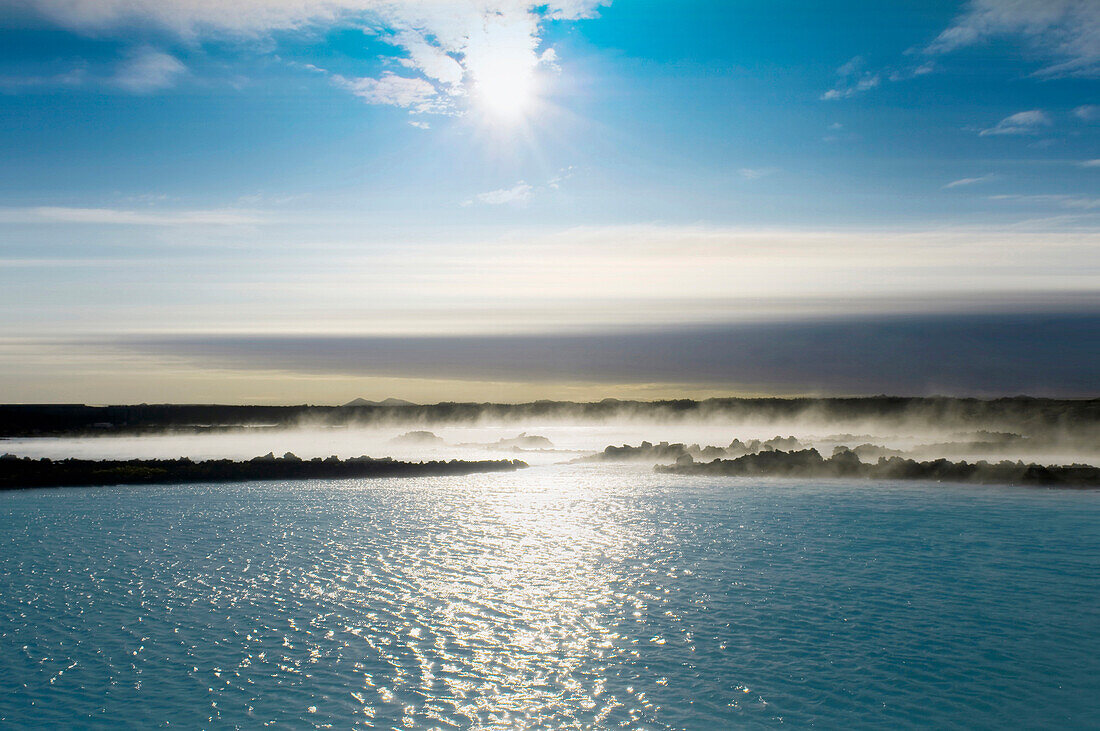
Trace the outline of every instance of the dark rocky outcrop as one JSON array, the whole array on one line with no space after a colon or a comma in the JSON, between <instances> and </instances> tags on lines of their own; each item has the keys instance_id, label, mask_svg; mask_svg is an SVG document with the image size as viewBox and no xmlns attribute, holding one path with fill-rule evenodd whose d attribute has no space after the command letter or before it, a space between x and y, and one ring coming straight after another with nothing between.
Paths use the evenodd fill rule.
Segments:
<instances>
[{"instance_id":1,"label":"dark rocky outcrop","mask_svg":"<svg viewBox=\"0 0 1100 731\"><path fill-rule=\"evenodd\" d=\"M290 453L278 458L270 453L247 461L215 460L196 462L186 458L171 460L106 460L100 461L73 459L60 460L19 458L9 454L0 458L0 490L37 487L92 486L135 484L180 484L184 483L391 477L408 477L462 475L483 472L513 471L528 466L520 460L406 462L385 458L360 457L343 460L333 457L304 460Z\"/></svg>"},{"instance_id":2,"label":"dark rocky outcrop","mask_svg":"<svg viewBox=\"0 0 1100 731\"><path fill-rule=\"evenodd\" d=\"M783 448L788 449L800 449L804 446L793 436L785 438L778 436L763 442L753 439L743 443L740 439L734 439L728 447L709 446L701 447L697 444L671 443L665 441L655 444L644 440L638 447L627 445L606 447L602 452L578 459L577 462L634 461L674 461L685 455L695 460L710 460L728 457L735 457Z\"/></svg>"},{"instance_id":3,"label":"dark rocky outcrop","mask_svg":"<svg viewBox=\"0 0 1100 731\"><path fill-rule=\"evenodd\" d=\"M555 448L552 442L548 437L537 435L530 435L525 432L523 432L512 438L502 438L495 443L486 446L493 448L504 449L534 450L551 449Z\"/></svg>"},{"instance_id":4,"label":"dark rocky outcrop","mask_svg":"<svg viewBox=\"0 0 1100 731\"><path fill-rule=\"evenodd\" d=\"M431 446L444 446L445 442L442 438L429 431L410 431L393 438L389 440L389 444L397 446L414 446L418 447Z\"/></svg>"},{"instance_id":5,"label":"dark rocky outcrop","mask_svg":"<svg viewBox=\"0 0 1100 731\"><path fill-rule=\"evenodd\" d=\"M888 448L883 446L870 443L863 443L851 449L852 452L863 461L873 461L885 457L903 456L905 453L900 450ZM834 451L845 450L849 448L842 446L837 446Z\"/></svg>"},{"instance_id":6,"label":"dark rocky outcrop","mask_svg":"<svg viewBox=\"0 0 1100 731\"><path fill-rule=\"evenodd\" d=\"M675 464L655 467L656 471L668 474L801 477L805 478L840 477L891 480L925 480L947 482L1089 488L1100 488L1100 468L1088 465L1047 466L1008 461L993 463L982 461L972 463L951 461L944 459L921 462L896 456L880 458L876 463L863 463L851 449L839 448L826 460L814 449L787 452L779 451L764 451L729 460L717 459L706 463L677 459Z\"/></svg>"}]
</instances>

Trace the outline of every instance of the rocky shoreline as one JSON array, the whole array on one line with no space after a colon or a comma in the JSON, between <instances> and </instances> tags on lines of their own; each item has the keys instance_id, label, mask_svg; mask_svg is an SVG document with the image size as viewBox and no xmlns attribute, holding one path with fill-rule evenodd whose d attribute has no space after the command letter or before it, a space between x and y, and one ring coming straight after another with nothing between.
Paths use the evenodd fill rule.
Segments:
<instances>
[{"instance_id":1,"label":"rocky shoreline","mask_svg":"<svg viewBox=\"0 0 1100 731\"><path fill-rule=\"evenodd\" d=\"M0 458L0 490L46 487L71 487L150 484L183 484L187 483L359 478L444 476L519 470L528 466L520 460L448 461L406 462L385 458L360 457L343 460L334 457L303 460L289 453L280 458L271 454L245 461L223 460L194 461L187 458L168 460L95 460L67 459L61 460L20 458L9 454Z\"/></svg>"},{"instance_id":2,"label":"rocky shoreline","mask_svg":"<svg viewBox=\"0 0 1100 731\"><path fill-rule=\"evenodd\" d=\"M954 462L944 459L920 462L902 457L883 457L873 463L863 463L851 449L838 448L830 458L823 458L816 449L792 451L764 451L731 459L717 459L707 462L697 462L689 455L681 456L674 464L655 466L658 473L688 475L766 476L819 478L828 477L888 480L923 480L949 482L1083 488L1100 488L1100 468L1081 464L1048 466L1018 461L984 462Z\"/></svg>"}]
</instances>

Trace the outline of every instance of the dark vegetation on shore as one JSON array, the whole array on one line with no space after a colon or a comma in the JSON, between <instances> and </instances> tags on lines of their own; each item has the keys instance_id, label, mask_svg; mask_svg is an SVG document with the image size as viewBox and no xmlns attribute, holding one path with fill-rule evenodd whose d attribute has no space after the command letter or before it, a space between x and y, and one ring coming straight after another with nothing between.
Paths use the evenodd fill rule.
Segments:
<instances>
[{"instance_id":1,"label":"dark vegetation on shore","mask_svg":"<svg viewBox=\"0 0 1100 731\"><path fill-rule=\"evenodd\" d=\"M143 484L181 484L185 483L356 478L442 476L491 472L512 471L526 467L526 463L516 460L402 462L386 458L359 457L342 460L334 457L303 460L288 452L280 459L271 454L246 461L214 460L196 462L186 458L171 460L106 460L100 461L73 459L60 460L20 458L9 455L0 456L0 490L40 487L92 486Z\"/></svg>"},{"instance_id":2,"label":"dark vegetation on shore","mask_svg":"<svg viewBox=\"0 0 1100 731\"><path fill-rule=\"evenodd\" d=\"M677 460L687 455L695 459L717 459L727 457L738 457L763 451L801 449L806 447L793 436L785 437L777 436L764 441L753 439L745 441L734 439L728 447L709 446L701 447L697 444L671 443L665 441L655 444L644 440L639 446L624 445L620 446L609 445L601 452L576 459L574 462L658 461Z\"/></svg>"},{"instance_id":3,"label":"dark vegetation on shore","mask_svg":"<svg viewBox=\"0 0 1100 731\"><path fill-rule=\"evenodd\" d=\"M962 428L1003 430L1038 438L1047 433L1053 439L1076 433L1091 439L1100 433L1100 399L1046 399L1023 397L984 399L939 397L916 398L879 396L863 398L729 398L701 400L623 401L612 399L589 403L538 401L524 404L444 403L429 405L390 403L337 406L126 405L122 406L52 405L0 405L0 437L84 435L89 434L137 434L169 430L199 431L251 427L345 426L458 424L482 422L564 421L595 422L637 419L664 422L710 422L810 420L820 423L873 420L888 424L940 426L948 424Z\"/></svg>"},{"instance_id":4,"label":"dark vegetation on shore","mask_svg":"<svg viewBox=\"0 0 1100 731\"><path fill-rule=\"evenodd\" d=\"M944 459L921 462L900 457L883 457L874 463L863 463L854 452L846 448L838 448L828 460L815 449L792 451L763 451L732 459L718 459L708 462L697 462L689 455L683 455L673 465L658 465L655 469L659 473L690 475L763 476L818 478L825 477L858 478L889 480L924 480L948 482L1082 488L1100 488L1100 468L1087 465L1049 466L1007 461L992 463L981 461L973 463L951 461Z\"/></svg>"}]
</instances>

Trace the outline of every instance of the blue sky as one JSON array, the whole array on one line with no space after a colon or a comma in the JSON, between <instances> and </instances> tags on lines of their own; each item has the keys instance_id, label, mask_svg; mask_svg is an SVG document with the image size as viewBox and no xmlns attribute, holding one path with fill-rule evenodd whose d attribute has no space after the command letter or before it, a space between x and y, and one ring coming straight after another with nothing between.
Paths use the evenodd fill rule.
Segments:
<instances>
[{"instance_id":1,"label":"blue sky","mask_svg":"<svg viewBox=\"0 0 1100 731\"><path fill-rule=\"evenodd\" d=\"M513 0L245 0L232 4L195 0L0 0L0 370L3 400L126 400L123 359L166 399L279 400L343 400L343 395L492 396L766 390L776 384L743 381L736 372L707 383L618 381L531 383L419 376L403 382L339 368L325 379L234 363L239 382L224 378L226 366L183 348L173 358L132 345L143 337L228 335L405 337L549 335L887 314L946 317L981 312L1077 311L1096 308L1100 202L1100 4L1086 0L932 2L668 2L565 0L543 5ZM238 389L250 376L286 385L262 396Z\"/></svg>"}]
</instances>

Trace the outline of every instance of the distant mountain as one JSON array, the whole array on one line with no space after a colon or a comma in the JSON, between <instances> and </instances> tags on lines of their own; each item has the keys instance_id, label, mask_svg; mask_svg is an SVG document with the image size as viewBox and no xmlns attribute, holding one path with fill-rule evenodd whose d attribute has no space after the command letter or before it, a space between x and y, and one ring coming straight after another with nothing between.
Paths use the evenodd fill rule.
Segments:
<instances>
[{"instance_id":1,"label":"distant mountain","mask_svg":"<svg viewBox=\"0 0 1100 731\"><path fill-rule=\"evenodd\" d=\"M387 398L382 401L372 401L361 398L357 398L343 405L345 407L376 406L410 406L417 405L412 402L400 399L392 398Z\"/></svg>"}]
</instances>

